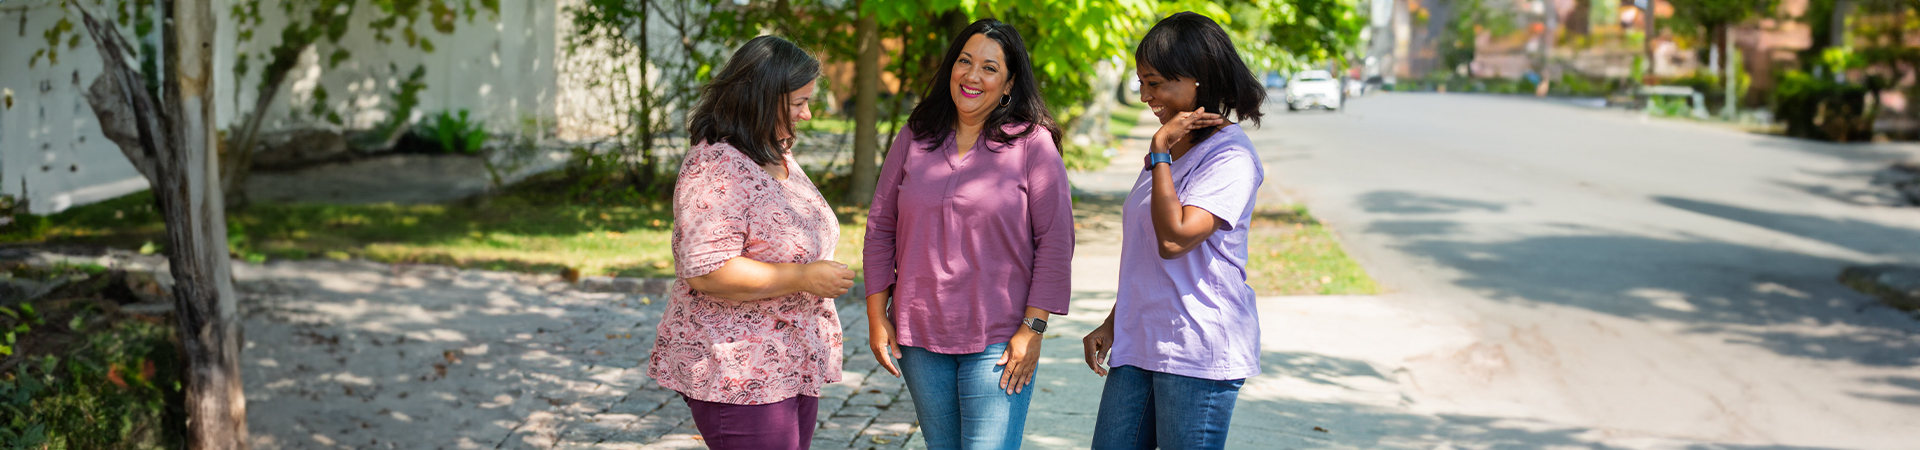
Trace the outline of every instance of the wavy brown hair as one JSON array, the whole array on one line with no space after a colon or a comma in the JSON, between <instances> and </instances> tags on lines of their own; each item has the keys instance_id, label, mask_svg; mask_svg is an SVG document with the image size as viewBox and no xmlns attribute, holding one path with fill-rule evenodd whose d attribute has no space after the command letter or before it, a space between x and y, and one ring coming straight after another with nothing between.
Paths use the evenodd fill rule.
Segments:
<instances>
[{"instance_id":1,"label":"wavy brown hair","mask_svg":"<svg viewBox=\"0 0 1920 450\"><path fill-rule=\"evenodd\" d=\"M754 38L736 50L710 82L701 88L699 99L689 115L688 131L691 142L727 143L745 154L757 164L766 165L782 162L786 149L778 137L784 130L790 137L794 134L787 114L786 95L816 81L821 75L820 63L813 56L784 38L769 35Z\"/></svg>"},{"instance_id":2,"label":"wavy brown hair","mask_svg":"<svg viewBox=\"0 0 1920 450\"><path fill-rule=\"evenodd\" d=\"M949 86L953 66L968 40L975 34L985 35L1000 45L1007 59L1004 63L1013 84L1007 105L996 107L989 115L983 127L989 141L1005 144L1029 135L1038 127L1049 130L1056 150L1060 150L1060 134L1039 91L1030 56L1019 33L1012 26L995 19L988 18L974 22L955 35L936 73L927 86L921 100L907 119L915 139L935 148L953 132L952 125L959 117ZM1002 126L1021 123L1030 124L1016 133L1008 133Z\"/></svg>"}]
</instances>

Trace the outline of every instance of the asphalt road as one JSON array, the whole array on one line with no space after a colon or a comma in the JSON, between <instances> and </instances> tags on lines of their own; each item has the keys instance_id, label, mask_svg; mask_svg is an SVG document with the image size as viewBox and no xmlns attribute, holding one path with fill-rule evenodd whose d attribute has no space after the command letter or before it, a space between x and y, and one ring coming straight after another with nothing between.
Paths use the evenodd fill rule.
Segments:
<instances>
[{"instance_id":1,"label":"asphalt road","mask_svg":"<svg viewBox=\"0 0 1920 450\"><path fill-rule=\"evenodd\" d=\"M1920 262L1920 208L1889 206L1891 198L1868 184L1872 171L1920 152L1920 146L1894 144L1838 145L1755 135L1725 128L1515 97L1394 93L1349 101L1347 112L1290 112L1271 106L1263 128L1250 132L1268 167L1268 185L1333 225L1347 247L1390 292L1343 311L1338 298L1300 304L1301 313L1345 318L1351 326L1308 326L1342 321L1327 319L1281 330L1265 319L1271 375L1337 386L1333 391L1399 395L1362 408L1350 398L1310 399L1283 387L1242 394L1242 409L1277 414L1289 434L1309 436L1286 447L1359 447L1916 448L1920 443L1920 318L1885 307L1834 280L1846 264ZM1317 416L1340 424L1331 440L1296 431ZM1236 430L1270 418L1250 412L1236 416ZM1289 315L1286 304L1262 305L1262 315ZM1375 386L1337 380L1376 379Z\"/></svg>"}]
</instances>

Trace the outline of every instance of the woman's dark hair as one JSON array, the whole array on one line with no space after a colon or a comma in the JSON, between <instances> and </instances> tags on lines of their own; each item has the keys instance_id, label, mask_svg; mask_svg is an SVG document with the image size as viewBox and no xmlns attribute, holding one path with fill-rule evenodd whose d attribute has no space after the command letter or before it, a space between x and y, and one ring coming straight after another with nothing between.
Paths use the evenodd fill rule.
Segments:
<instances>
[{"instance_id":1,"label":"woman's dark hair","mask_svg":"<svg viewBox=\"0 0 1920 450\"><path fill-rule=\"evenodd\" d=\"M927 144L933 149L953 132L952 125L959 117L949 86L953 66L968 40L976 34L985 35L999 45L1006 56L1003 66L1013 84L1007 104L995 108L989 115L983 127L989 140L1004 144L1029 135L1039 126L1050 132L1056 151L1060 146L1060 135L1038 89L1030 57L1019 34L1012 26L989 17L970 24L955 35L934 76L927 85L921 100L911 113L907 121L913 131L914 139ZM1016 134L1008 134L1002 126L1027 122L1027 127Z\"/></svg>"},{"instance_id":2,"label":"woman's dark hair","mask_svg":"<svg viewBox=\"0 0 1920 450\"><path fill-rule=\"evenodd\" d=\"M712 80L700 90L700 97L691 113L687 127L691 142L728 143L760 165L781 163L785 150L778 136L782 130L792 134L785 95L815 82L821 75L820 63L808 53L786 39L768 35L754 38L736 50Z\"/></svg>"},{"instance_id":3,"label":"woman's dark hair","mask_svg":"<svg viewBox=\"0 0 1920 450\"><path fill-rule=\"evenodd\" d=\"M1239 55L1230 38L1214 20L1192 12L1180 12L1163 19L1150 29L1136 49L1136 58L1169 79L1194 79L1200 84L1195 93L1195 106L1224 116L1237 115L1239 121L1252 121L1257 127L1263 114L1259 109L1266 97L1265 88L1254 76ZM1195 142L1203 140L1219 128L1195 130Z\"/></svg>"}]
</instances>

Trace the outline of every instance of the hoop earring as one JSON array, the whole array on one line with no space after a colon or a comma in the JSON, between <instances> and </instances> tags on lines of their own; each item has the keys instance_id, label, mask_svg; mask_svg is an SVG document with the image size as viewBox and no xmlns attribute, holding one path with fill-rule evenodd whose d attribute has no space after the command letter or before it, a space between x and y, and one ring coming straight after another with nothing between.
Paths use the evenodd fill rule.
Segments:
<instances>
[{"instance_id":1,"label":"hoop earring","mask_svg":"<svg viewBox=\"0 0 1920 450\"><path fill-rule=\"evenodd\" d=\"M1004 95L999 103L1000 108L1001 107L1009 106L1011 98L1010 95Z\"/></svg>"}]
</instances>

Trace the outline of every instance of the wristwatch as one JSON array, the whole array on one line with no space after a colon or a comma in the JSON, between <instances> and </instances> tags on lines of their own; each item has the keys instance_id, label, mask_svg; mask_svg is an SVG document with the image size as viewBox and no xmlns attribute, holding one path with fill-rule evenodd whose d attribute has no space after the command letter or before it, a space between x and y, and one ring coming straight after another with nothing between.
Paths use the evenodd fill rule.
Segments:
<instances>
[{"instance_id":1,"label":"wristwatch","mask_svg":"<svg viewBox=\"0 0 1920 450\"><path fill-rule=\"evenodd\" d=\"M1166 163L1170 165L1173 160L1169 153L1155 152L1149 152L1145 158L1145 166L1143 170L1152 170L1154 166L1160 163Z\"/></svg>"},{"instance_id":2,"label":"wristwatch","mask_svg":"<svg viewBox=\"0 0 1920 450\"><path fill-rule=\"evenodd\" d=\"M1022 320L1022 323L1037 334L1043 334L1047 326L1047 324L1045 320L1037 318L1027 317Z\"/></svg>"}]
</instances>

